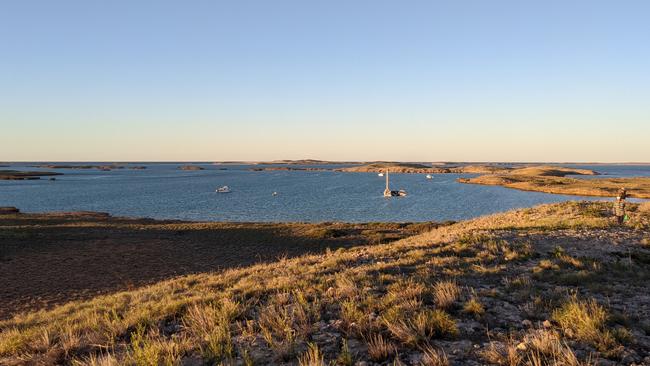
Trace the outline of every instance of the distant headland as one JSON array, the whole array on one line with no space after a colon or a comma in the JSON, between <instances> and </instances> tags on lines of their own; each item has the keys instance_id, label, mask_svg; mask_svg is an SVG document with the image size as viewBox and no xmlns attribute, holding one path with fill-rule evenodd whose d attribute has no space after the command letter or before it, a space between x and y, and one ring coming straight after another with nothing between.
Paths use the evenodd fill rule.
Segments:
<instances>
[{"instance_id":1,"label":"distant headland","mask_svg":"<svg viewBox=\"0 0 650 366\"><path fill-rule=\"evenodd\" d=\"M601 178L581 179L567 176L572 175L576 176L599 175L596 171L585 169L577 169L554 166L533 166L523 168L513 169L502 173L490 174L469 178L459 178L458 181L462 183L488 185L495 185L519 190L571 195L610 197L614 196L620 188L627 188L630 196L638 198L650 198L650 177Z\"/></svg>"},{"instance_id":2,"label":"distant headland","mask_svg":"<svg viewBox=\"0 0 650 366\"><path fill-rule=\"evenodd\" d=\"M40 179L45 176L53 176L62 175L62 173L52 172L34 172L26 171L4 170L0 170L0 180L36 180Z\"/></svg>"}]
</instances>

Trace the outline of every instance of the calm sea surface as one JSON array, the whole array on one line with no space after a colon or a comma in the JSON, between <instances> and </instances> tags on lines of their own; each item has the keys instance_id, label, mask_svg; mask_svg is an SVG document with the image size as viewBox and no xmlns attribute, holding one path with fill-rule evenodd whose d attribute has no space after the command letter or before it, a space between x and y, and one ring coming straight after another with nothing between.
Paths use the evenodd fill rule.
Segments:
<instances>
[{"instance_id":1,"label":"calm sea surface","mask_svg":"<svg viewBox=\"0 0 650 366\"><path fill-rule=\"evenodd\" d=\"M380 221L393 222L459 220L502 211L545 203L586 198L517 191L500 187L461 184L454 181L460 176L470 175L440 174L429 180L419 174L391 174L391 189L404 189L409 193L408 197L387 199L382 196L385 181L375 173L346 173L322 171L248 171L253 166L245 166L198 164L206 169L199 171L183 171L178 169L180 164L146 164L146 170L117 169L110 171L61 169L56 181L43 180L27 181L0 181L0 206L15 206L26 212L69 211L86 210L108 212L114 215L140 217L217 221L257 221L268 222L291 221L310 222L333 221L360 222ZM608 165L579 165L613 176L650 176L650 166ZM39 170L26 164L15 164L11 167L0 169ZM215 193L215 188L229 185L233 193L225 194Z\"/></svg>"}]
</instances>

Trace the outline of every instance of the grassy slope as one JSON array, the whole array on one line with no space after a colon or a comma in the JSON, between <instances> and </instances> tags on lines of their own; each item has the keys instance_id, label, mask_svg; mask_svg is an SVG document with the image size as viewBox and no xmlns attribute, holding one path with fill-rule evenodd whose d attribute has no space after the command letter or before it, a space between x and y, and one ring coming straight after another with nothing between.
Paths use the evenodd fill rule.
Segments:
<instances>
[{"instance_id":1,"label":"grassy slope","mask_svg":"<svg viewBox=\"0 0 650 366\"><path fill-rule=\"evenodd\" d=\"M563 177L567 175L598 175L598 173L592 170L586 169L569 168L557 166L546 166L543 165L539 166L533 166L514 169L509 172L511 174L529 176L546 176Z\"/></svg>"},{"instance_id":2,"label":"grassy slope","mask_svg":"<svg viewBox=\"0 0 650 366\"><path fill-rule=\"evenodd\" d=\"M361 359L385 364L418 363L437 366L456 361L463 364L588 364L601 359L613 363L650 362L650 303L647 293L647 282L650 278L650 210L632 205L631 220L624 228L611 226L608 204L568 202L489 216L440 228L390 244L343 249L321 255L312 255L212 274L189 275L142 288L64 305L53 310L24 314L0 323L0 364L31 362L53 363L77 361L90 364L168 364L236 363L320 365L323 359L345 365Z\"/></svg>"},{"instance_id":3,"label":"grassy slope","mask_svg":"<svg viewBox=\"0 0 650 366\"><path fill-rule=\"evenodd\" d=\"M276 224L254 223L210 223L121 218L93 213L49 214L10 214L3 214L0 207L0 240L2 247L0 254L0 320L15 312L45 308L73 300L88 299L100 294L137 287L184 274L213 271L263 262L274 261L283 256L290 257L356 245L386 243L436 227L435 223L371 223L361 224L339 223L280 223Z\"/></svg>"},{"instance_id":4,"label":"grassy slope","mask_svg":"<svg viewBox=\"0 0 650 366\"><path fill-rule=\"evenodd\" d=\"M474 178L463 178L459 179L460 182L465 183L491 185L497 185L520 190L572 195L590 196L611 197L615 196L620 188L625 187L628 191L629 196L640 198L650 198L650 178L646 177L622 178L612 178L578 179L565 177L521 175L487 175Z\"/></svg>"}]
</instances>

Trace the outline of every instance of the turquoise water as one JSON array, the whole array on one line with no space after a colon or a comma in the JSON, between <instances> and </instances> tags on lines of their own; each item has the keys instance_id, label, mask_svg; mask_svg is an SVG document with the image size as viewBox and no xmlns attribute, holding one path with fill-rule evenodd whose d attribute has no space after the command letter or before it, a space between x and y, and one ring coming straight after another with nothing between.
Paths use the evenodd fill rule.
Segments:
<instances>
[{"instance_id":1,"label":"turquoise water","mask_svg":"<svg viewBox=\"0 0 650 366\"><path fill-rule=\"evenodd\" d=\"M248 171L253 166L224 166L201 164L205 171L182 171L177 169L180 164L146 164L147 170L118 169L106 172L95 170L58 170L65 174L53 182L46 179L33 181L0 181L0 206L15 206L26 212L71 211L86 210L108 212L114 215L174 219L215 221L310 222L333 221L360 222L380 221L393 222L459 220L512 209L546 203L585 198L513 190L500 187L460 184L455 181L457 177L470 175L435 175L430 181L420 174L391 174L391 188L404 189L410 194L402 198L383 198L384 179L373 173L347 173L324 171ZM615 176L650 176L650 166L582 166ZM215 193L215 188L229 185L233 193L225 194ZM37 170L26 164L18 164L6 169Z\"/></svg>"}]
</instances>

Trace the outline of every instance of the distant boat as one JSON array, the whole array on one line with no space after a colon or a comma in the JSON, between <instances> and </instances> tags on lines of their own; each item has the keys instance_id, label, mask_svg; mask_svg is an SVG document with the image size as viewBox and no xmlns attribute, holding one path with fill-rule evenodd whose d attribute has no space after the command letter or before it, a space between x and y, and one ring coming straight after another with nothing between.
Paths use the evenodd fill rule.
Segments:
<instances>
[{"instance_id":1,"label":"distant boat","mask_svg":"<svg viewBox=\"0 0 650 366\"><path fill-rule=\"evenodd\" d=\"M433 178L431 174L427 174L426 177L426 179L432 179Z\"/></svg>"},{"instance_id":2,"label":"distant boat","mask_svg":"<svg viewBox=\"0 0 650 366\"><path fill-rule=\"evenodd\" d=\"M277 196L278 194L278 193L274 191L272 194L272 196Z\"/></svg>"},{"instance_id":3,"label":"distant boat","mask_svg":"<svg viewBox=\"0 0 650 366\"><path fill-rule=\"evenodd\" d=\"M382 173L378 173L379 178L380 177L383 177L385 175Z\"/></svg>"},{"instance_id":4,"label":"distant boat","mask_svg":"<svg viewBox=\"0 0 650 366\"><path fill-rule=\"evenodd\" d=\"M223 186L216 189L217 194L218 193L230 193L231 191L229 187L227 186Z\"/></svg>"},{"instance_id":5,"label":"distant boat","mask_svg":"<svg viewBox=\"0 0 650 366\"><path fill-rule=\"evenodd\" d=\"M396 191L389 188L389 180L388 169L386 172L386 188L384 192L384 197L403 197L407 195L406 191L404 190L400 190Z\"/></svg>"}]
</instances>

